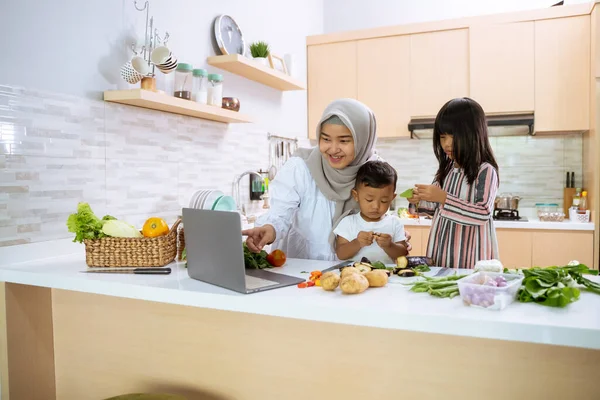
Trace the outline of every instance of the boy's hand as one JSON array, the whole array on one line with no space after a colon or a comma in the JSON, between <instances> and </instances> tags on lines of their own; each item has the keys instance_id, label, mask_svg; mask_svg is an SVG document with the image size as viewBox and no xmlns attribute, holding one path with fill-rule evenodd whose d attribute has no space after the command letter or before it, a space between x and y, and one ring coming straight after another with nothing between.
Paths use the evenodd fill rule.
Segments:
<instances>
[{"instance_id":1,"label":"boy's hand","mask_svg":"<svg viewBox=\"0 0 600 400\"><path fill-rule=\"evenodd\" d=\"M393 243L392 238L392 236L388 234L381 233L375 235L375 240L379 246L383 249L391 247L392 243Z\"/></svg>"},{"instance_id":2,"label":"boy's hand","mask_svg":"<svg viewBox=\"0 0 600 400\"><path fill-rule=\"evenodd\" d=\"M360 231L357 237L357 240L362 248L363 247L369 246L373 243L374 237L374 236L373 232L370 232Z\"/></svg>"}]
</instances>

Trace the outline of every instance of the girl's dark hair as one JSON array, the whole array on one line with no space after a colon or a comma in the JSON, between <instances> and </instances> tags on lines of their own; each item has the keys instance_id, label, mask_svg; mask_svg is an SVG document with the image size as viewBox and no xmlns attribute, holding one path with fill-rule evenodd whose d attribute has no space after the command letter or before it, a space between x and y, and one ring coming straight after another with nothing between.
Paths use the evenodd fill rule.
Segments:
<instances>
[{"instance_id":1,"label":"girl's dark hair","mask_svg":"<svg viewBox=\"0 0 600 400\"><path fill-rule=\"evenodd\" d=\"M355 188L358 188L362 183L363 185L375 188L381 188L392 184L395 192L397 179L397 174L394 168L386 162L382 161L368 161L359 168L356 179Z\"/></svg>"},{"instance_id":2,"label":"girl's dark hair","mask_svg":"<svg viewBox=\"0 0 600 400\"><path fill-rule=\"evenodd\" d=\"M444 180L453 167L453 162L444 151L441 145L440 136L444 134L453 135L453 154L455 162L464 170L469 184L473 184L483 163L490 163L498 172L498 166L489 141L487 125L484 110L477 102L466 97L450 100L441 108L436 117L434 126L433 147L435 155L439 162L439 166L435 178L443 188Z\"/></svg>"}]
</instances>

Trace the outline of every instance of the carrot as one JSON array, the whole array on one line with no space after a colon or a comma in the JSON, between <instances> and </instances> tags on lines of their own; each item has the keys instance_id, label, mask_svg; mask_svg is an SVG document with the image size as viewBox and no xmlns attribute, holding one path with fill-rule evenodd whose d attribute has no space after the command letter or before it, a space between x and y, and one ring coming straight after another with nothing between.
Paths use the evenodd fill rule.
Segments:
<instances>
[{"instance_id":1,"label":"carrot","mask_svg":"<svg viewBox=\"0 0 600 400\"><path fill-rule=\"evenodd\" d=\"M308 283L307 281L307 286L310 287L315 286L315 282L311 281L309 281Z\"/></svg>"},{"instance_id":2,"label":"carrot","mask_svg":"<svg viewBox=\"0 0 600 400\"><path fill-rule=\"evenodd\" d=\"M296 286L299 288L306 288L308 287L308 283L307 282L304 282L300 283Z\"/></svg>"}]
</instances>

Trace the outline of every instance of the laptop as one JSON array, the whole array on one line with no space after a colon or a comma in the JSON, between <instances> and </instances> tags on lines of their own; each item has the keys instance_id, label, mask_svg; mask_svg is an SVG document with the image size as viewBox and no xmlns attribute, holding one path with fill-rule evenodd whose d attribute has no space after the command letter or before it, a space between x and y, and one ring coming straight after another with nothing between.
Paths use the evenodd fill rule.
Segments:
<instances>
[{"instance_id":1,"label":"laptop","mask_svg":"<svg viewBox=\"0 0 600 400\"><path fill-rule=\"evenodd\" d=\"M188 274L191 278L241 293L247 294L289 286L304 282L304 279L263 270L245 268L241 229L242 231L240 216L237 212L193 209L189 208L183 208L183 221L185 228L185 236Z\"/></svg>"}]
</instances>

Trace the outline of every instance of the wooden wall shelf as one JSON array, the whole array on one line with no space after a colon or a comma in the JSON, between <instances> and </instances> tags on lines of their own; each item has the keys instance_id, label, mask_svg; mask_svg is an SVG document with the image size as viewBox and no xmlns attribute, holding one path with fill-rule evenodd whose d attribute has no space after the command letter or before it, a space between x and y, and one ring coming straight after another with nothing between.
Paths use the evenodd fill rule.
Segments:
<instances>
[{"instance_id":1,"label":"wooden wall shelf","mask_svg":"<svg viewBox=\"0 0 600 400\"><path fill-rule=\"evenodd\" d=\"M280 71L274 69L260 64L253 60L237 54L225 55L208 57L207 61L209 65L225 70L282 91L305 90L305 85L301 82Z\"/></svg>"},{"instance_id":2,"label":"wooden wall shelf","mask_svg":"<svg viewBox=\"0 0 600 400\"><path fill-rule=\"evenodd\" d=\"M217 107L197 103L193 101L176 98L163 93L159 93L141 89L132 89L128 90L113 90L104 92L104 99L105 101L118 103L183 115L209 120L226 123L249 123L253 122L250 117L233 111Z\"/></svg>"}]
</instances>

